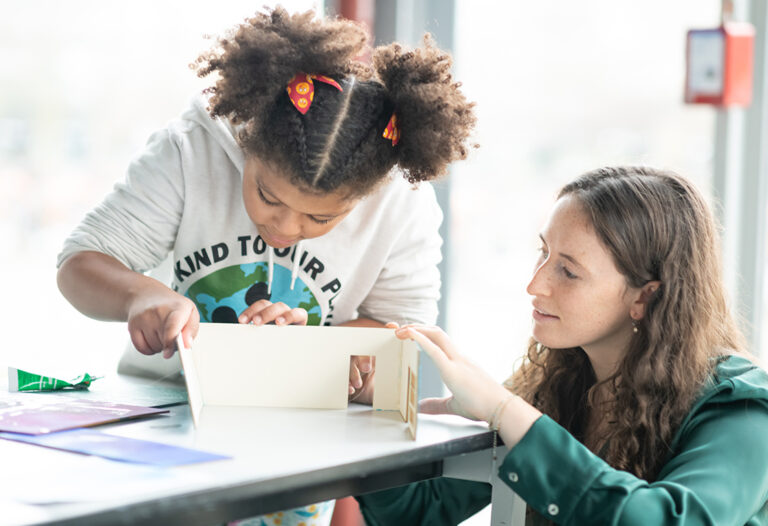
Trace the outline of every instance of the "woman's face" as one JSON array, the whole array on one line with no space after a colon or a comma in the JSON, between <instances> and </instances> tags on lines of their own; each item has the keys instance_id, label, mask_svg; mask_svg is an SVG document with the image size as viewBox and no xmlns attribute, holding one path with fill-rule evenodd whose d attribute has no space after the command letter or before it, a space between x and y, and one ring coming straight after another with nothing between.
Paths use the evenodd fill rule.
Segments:
<instances>
[{"instance_id":1,"label":"woman's face","mask_svg":"<svg viewBox=\"0 0 768 526\"><path fill-rule=\"evenodd\" d=\"M541 253L527 290L533 297L533 337L548 348L565 348L582 347L592 360L601 357L617 363L625 353L632 335L632 320L630 313L642 290L628 287L625 277L616 268L612 256L599 239L579 202L573 196L565 196L557 202L541 234Z\"/></svg>"},{"instance_id":2,"label":"woman's face","mask_svg":"<svg viewBox=\"0 0 768 526\"><path fill-rule=\"evenodd\" d=\"M267 244L275 248L283 248L293 245L303 239L319 237L329 232L345 217L352 211L359 199L345 197L341 194L316 194L305 192L293 184L270 164L252 158L246 160L243 176L243 197L246 210L250 218L258 228L260 235Z\"/></svg>"}]
</instances>

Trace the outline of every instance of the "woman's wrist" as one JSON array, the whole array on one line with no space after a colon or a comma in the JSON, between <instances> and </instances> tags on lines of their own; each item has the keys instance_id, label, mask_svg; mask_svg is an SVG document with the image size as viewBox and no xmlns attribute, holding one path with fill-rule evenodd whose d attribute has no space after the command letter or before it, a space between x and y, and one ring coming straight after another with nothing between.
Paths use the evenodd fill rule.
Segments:
<instances>
[{"instance_id":1,"label":"woman's wrist","mask_svg":"<svg viewBox=\"0 0 768 526\"><path fill-rule=\"evenodd\" d=\"M495 431L499 431L502 416L509 403L518 396L508 391L507 391L501 399L499 400L489 418L486 420L490 428Z\"/></svg>"},{"instance_id":2,"label":"woman's wrist","mask_svg":"<svg viewBox=\"0 0 768 526\"><path fill-rule=\"evenodd\" d=\"M516 395L512 395L498 412L496 426L496 430L509 450L516 445L529 430L536 420L542 416L541 412L522 398Z\"/></svg>"}]
</instances>

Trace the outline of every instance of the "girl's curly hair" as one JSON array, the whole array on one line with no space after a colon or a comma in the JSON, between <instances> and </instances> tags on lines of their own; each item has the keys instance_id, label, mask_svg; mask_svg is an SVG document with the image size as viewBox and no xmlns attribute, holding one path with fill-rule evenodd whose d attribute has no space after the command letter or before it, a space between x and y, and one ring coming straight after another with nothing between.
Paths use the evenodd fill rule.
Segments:
<instances>
[{"instance_id":1,"label":"girl's curly hair","mask_svg":"<svg viewBox=\"0 0 768 526\"><path fill-rule=\"evenodd\" d=\"M625 277L628 286L638 288L653 280L661 281L661 285L651 297L628 350L613 376L598 383L588 358L582 348L550 349L532 339L524 363L507 382L511 389L557 421L615 468L625 470L649 481L654 481L670 452L673 437L723 354L743 351L743 337L729 311L722 282L718 230L704 198L689 181L671 172L642 167L600 168L583 175L562 189L558 197L573 196L578 200L602 243L612 255L617 268ZM592 411L609 415L607 431L601 436L586 437L586 425ZM603 386L612 394L608 402L598 402L597 392Z\"/></svg>"},{"instance_id":2,"label":"girl's curly hair","mask_svg":"<svg viewBox=\"0 0 768 526\"><path fill-rule=\"evenodd\" d=\"M217 72L218 78L214 86L207 89L210 115L228 118L240 127L238 139L246 154L277 165L298 185L307 190L321 193L342 192L351 197L369 194L396 164L411 183L433 179L446 173L449 162L467 157L469 133L475 125L474 104L467 101L450 75L451 57L435 47L427 34L422 48L406 50L398 44L375 48L372 68L355 59L366 50L367 37L363 28L355 22L341 19L316 19L313 11L291 15L280 7L256 15L228 32L212 50L201 55L194 66L200 78ZM315 82L315 96L309 111L303 115L294 108L285 87L297 72L329 76L341 84L343 92L321 82ZM397 115L401 141L395 146L382 135L393 112Z\"/></svg>"}]
</instances>

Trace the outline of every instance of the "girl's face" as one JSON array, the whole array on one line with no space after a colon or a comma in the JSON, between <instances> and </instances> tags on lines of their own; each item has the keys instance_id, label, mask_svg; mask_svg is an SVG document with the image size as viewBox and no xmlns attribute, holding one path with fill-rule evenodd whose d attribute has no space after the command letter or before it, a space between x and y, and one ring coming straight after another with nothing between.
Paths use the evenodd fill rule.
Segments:
<instances>
[{"instance_id":1,"label":"girl's face","mask_svg":"<svg viewBox=\"0 0 768 526\"><path fill-rule=\"evenodd\" d=\"M583 211L579 202L573 196L565 196L557 202L541 234L541 253L527 290L533 297L533 337L549 349L582 347L594 363L596 358L614 364L623 357L633 333L631 311L636 308L642 290L629 287L624 276L617 269L610 253L597 236L588 217Z\"/></svg>"},{"instance_id":2,"label":"girl's face","mask_svg":"<svg viewBox=\"0 0 768 526\"><path fill-rule=\"evenodd\" d=\"M330 231L353 210L359 199L351 199L340 194L319 194L307 193L296 186L270 165L252 157L246 161L243 176L243 197L246 210L250 218L258 228L260 235L267 244L275 248L283 248L293 245L301 240L322 236Z\"/></svg>"}]
</instances>

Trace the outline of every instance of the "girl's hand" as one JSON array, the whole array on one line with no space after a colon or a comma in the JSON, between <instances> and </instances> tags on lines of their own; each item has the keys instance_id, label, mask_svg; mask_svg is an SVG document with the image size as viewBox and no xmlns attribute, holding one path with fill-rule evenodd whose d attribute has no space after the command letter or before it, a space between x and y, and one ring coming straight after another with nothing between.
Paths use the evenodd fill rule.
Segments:
<instances>
[{"instance_id":1,"label":"girl's hand","mask_svg":"<svg viewBox=\"0 0 768 526\"><path fill-rule=\"evenodd\" d=\"M350 362L350 371L348 392L349 396L348 400L363 404L372 404L372 400L375 369L375 357L365 356L352 356Z\"/></svg>"},{"instance_id":2,"label":"girl's hand","mask_svg":"<svg viewBox=\"0 0 768 526\"><path fill-rule=\"evenodd\" d=\"M420 410L426 413L437 414L454 414L476 420L489 421L499 402L509 395L508 391L480 368L459 354L446 334L438 327L415 325L407 325L395 331L399 339L414 339L430 357L437 367L444 382L452 393L451 397L439 399L425 399L420 404Z\"/></svg>"},{"instance_id":3,"label":"girl's hand","mask_svg":"<svg viewBox=\"0 0 768 526\"><path fill-rule=\"evenodd\" d=\"M181 333L186 347L191 347L192 341L197 334L200 322L198 310L191 300L169 289L163 288L154 288L139 296L129 304L127 321L129 333L133 344L138 351L146 355L156 354L162 351L165 359L171 358L176 349L176 337Z\"/></svg>"},{"instance_id":4,"label":"girl's hand","mask_svg":"<svg viewBox=\"0 0 768 526\"><path fill-rule=\"evenodd\" d=\"M307 310L300 308L292 308L281 302L273 303L268 300L263 299L254 303L244 310L238 318L238 322L243 324L250 323L257 325L267 324L272 322L276 325L307 325L308 315Z\"/></svg>"}]
</instances>

